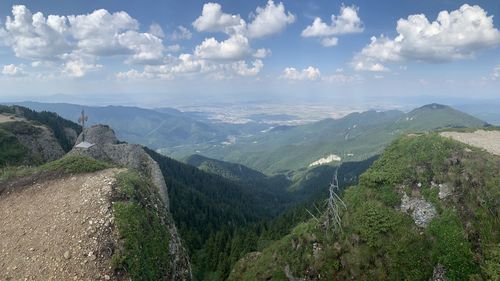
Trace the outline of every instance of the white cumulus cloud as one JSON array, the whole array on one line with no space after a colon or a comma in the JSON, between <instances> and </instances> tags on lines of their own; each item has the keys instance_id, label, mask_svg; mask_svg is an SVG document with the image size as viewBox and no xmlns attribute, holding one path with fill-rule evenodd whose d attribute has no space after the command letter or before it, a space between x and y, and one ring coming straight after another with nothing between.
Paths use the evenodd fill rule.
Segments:
<instances>
[{"instance_id":1,"label":"white cumulus cloud","mask_svg":"<svg viewBox=\"0 0 500 281\"><path fill-rule=\"evenodd\" d=\"M320 17L315 18L312 24L303 30L301 35L304 37L324 37L334 35L353 33L358 33L364 30L362 21L358 15L359 8L355 6L342 6L340 9L340 16L332 15L331 18L331 23L329 24L325 23Z\"/></svg>"},{"instance_id":2,"label":"white cumulus cloud","mask_svg":"<svg viewBox=\"0 0 500 281\"><path fill-rule=\"evenodd\" d=\"M286 13L284 5L282 2L275 4L273 0L269 0L265 8L257 7L256 12L255 18L248 25L248 36L251 38L258 38L267 36L283 31L288 24L292 24L295 20L295 16L291 12Z\"/></svg>"},{"instance_id":3,"label":"white cumulus cloud","mask_svg":"<svg viewBox=\"0 0 500 281\"><path fill-rule=\"evenodd\" d=\"M127 60L128 63L137 64L151 64L160 63L163 57L163 53L165 49L161 39L149 33L140 33L136 31L128 31L118 35L118 41L120 45L127 46L128 49L133 52Z\"/></svg>"},{"instance_id":4,"label":"white cumulus cloud","mask_svg":"<svg viewBox=\"0 0 500 281\"><path fill-rule=\"evenodd\" d=\"M307 26L301 33L301 37L316 37L321 38L321 44L326 47L336 46L338 42L338 38L334 37L334 35L350 34L363 32L364 29L363 24L358 14L359 8L355 6L342 6L340 9L340 15L331 15L331 23L327 23L317 16L311 25Z\"/></svg>"},{"instance_id":5,"label":"white cumulus cloud","mask_svg":"<svg viewBox=\"0 0 500 281\"><path fill-rule=\"evenodd\" d=\"M94 62L102 57L124 56L126 63L141 64L161 63L165 49L161 38L164 34L160 26L153 24L150 28L150 32L139 32L139 22L124 11L111 13L104 9L96 10L88 14L66 16L62 15L50 15L46 16L40 12L32 13L25 5L13 5L12 10L12 16L7 16L4 27L0 27L0 38L1 44L10 47L18 58L32 60L35 65L53 66L57 69L62 68L64 76L81 77L87 73L102 68Z\"/></svg>"},{"instance_id":6,"label":"white cumulus cloud","mask_svg":"<svg viewBox=\"0 0 500 281\"><path fill-rule=\"evenodd\" d=\"M50 16L46 19L42 13L32 14L25 6L19 5L15 5L12 9L12 17L8 16L6 20L2 38L4 44L11 47L17 57L21 58L45 60L52 60L57 59L60 55L72 51L72 43L67 39L68 29L67 21L66 17Z\"/></svg>"},{"instance_id":7,"label":"white cumulus cloud","mask_svg":"<svg viewBox=\"0 0 500 281\"><path fill-rule=\"evenodd\" d=\"M85 15L67 16L70 27L72 37L77 40L77 45L79 50L85 53L99 56L103 56L129 53L130 49L125 45L121 44L119 40L120 35L128 31L133 31L137 30L139 25L137 21L131 17L125 12L118 12L111 14L106 10L101 9Z\"/></svg>"},{"instance_id":8,"label":"white cumulus cloud","mask_svg":"<svg viewBox=\"0 0 500 281\"><path fill-rule=\"evenodd\" d=\"M187 40L192 38L192 34L190 30L187 28L183 26L178 26L172 33L170 36L170 39L175 41L180 40Z\"/></svg>"},{"instance_id":9,"label":"white cumulus cloud","mask_svg":"<svg viewBox=\"0 0 500 281\"><path fill-rule=\"evenodd\" d=\"M214 37L205 38L202 42L195 47L193 54L189 56L190 59L188 64L179 57L180 62L175 66L177 68L187 66L196 66L200 72L208 73L217 79L223 79L231 77L235 74L241 76L253 76L259 74L264 65L262 60L271 54L271 50L264 48L255 49L251 47L251 40L272 35L283 31L287 26L295 21L295 16L286 10L282 2L276 3L272 0L268 0L265 6L256 8L255 12L251 15L248 23L239 15L226 13L220 4L211 2L203 5L201 14L192 24L195 30L199 32L219 32L227 35L227 39L217 39ZM249 60L252 60L249 65Z\"/></svg>"},{"instance_id":10,"label":"white cumulus cloud","mask_svg":"<svg viewBox=\"0 0 500 281\"><path fill-rule=\"evenodd\" d=\"M165 34L162 28L159 24L155 23L153 23L150 27L148 33L149 33L159 38L164 38L165 36Z\"/></svg>"},{"instance_id":11,"label":"white cumulus cloud","mask_svg":"<svg viewBox=\"0 0 500 281\"><path fill-rule=\"evenodd\" d=\"M27 74L24 70L22 65L7 64L9 65L3 65L2 73L3 75L13 77L17 77L26 76Z\"/></svg>"},{"instance_id":12,"label":"white cumulus cloud","mask_svg":"<svg viewBox=\"0 0 500 281\"><path fill-rule=\"evenodd\" d=\"M241 61L235 62L232 66L233 69L238 75L243 76L255 76L260 73L264 65L262 61L258 59L252 62L252 66L248 66L248 65L245 61Z\"/></svg>"},{"instance_id":13,"label":"white cumulus cloud","mask_svg":"<svg viewBox=\"0 0 500 281\"><path fill-rule=\"evenodd\" d=\"M210 2L203 5L202 15L195 20L192 24L195 29L200 32L228 32L232 28L239 26L242 22L241 16L237 15L233 15L222 12L222 6L217 3Z\"/></svg>"},{"instance_id":14,"label":"white cumulus cloud","mask_svg":"<svg viewBox=\"0 0 500 281\"><path fill-rule=\"evenodd\" d=\"M321 74L319 69L311 66L309 66L301 71L297 70L298 69L292 67L288 67L284 69L282 77L285 79L290 80L308 80L312 81L317 80L321 78Z\"/></svg>"},{"instance_id":15,"label":"white cumulus cloud","mask_svg":"<svg viewBox=\"0 0 500 281\"><path fill-rule=\"evenodd\" d=\"M486 11L479 6L464 4L458 10L450 11L441 11L435 21L430 22L424 14L411 15L406 19L398 20L396 29L399 34L393 39L384 36L372 37L371 43L362 49L354 58L352 63L355 69L362 70L385 69L382 64L389 62L398 62L411 60L434 63L446 62L459 59L469 59L474 57L478 51L500 45L500 32L493 24L493 17L488 15Z\"/></svg>"},{"instance_id":16,"label":"white cumulus cloud","mask_svg":"<svg viewBox=\"0 0 500 281\"><path fill-rule=\"evenodd\" d=\"M337 45L338 43L338 38L334 37L326 37L328 38L324 38L321 40L321 44L325 47L332 47Z\"/></svg>"},{"instance_id":17,"label":"white cumulus cloud","mask_svg":"<svg viewBox=\"0 0 500 281\"><path fill-rule=\"evenodd\" d=\"M78 60L71 60L63 64L62 74L66 76L71 77L79 78L84 76L89 72L96 71L102 68L104 66L97 64L89 64L80 59L76 59Z\"/></svg>"},{"instance_id":18,"label":"white cumulus cloud","mask_svg":"<svg viewBox=\"0 0 500 281\"><path fill-rule=\"evenodd\" d=\"M253 57L260 59L262 59L268 57L270 54L271 56L271 51L269 49L261 48L254 52Z\"/></svg>"},{"instance_id":19,"label":"white cumulus cloud","mask_svg":"<svg viewBox=\"0 0 500 281\"><path fill-rule=\"evenodd\" d=\"M242 35L236 34L238 35L233 35L226 40L220 42L213 38L208 38L203 41L200 45L196 46L194 53L197 57L204 59L221 60L238 60L246 57L251 54L251 50L248 39Z\"/></svg>"},{"instance_id":20,"label":"white cumulus cloud","mask_svg":"<svg viewBox=\"0 0 500 281\"><path fill-rule=\"evenodd\" d=\"M283 2L275 4L273 0L269 0L265 7L257 7L251 22L247 23L240 15L230 14L223 12L220 4L211 2L204 4L201 15L192 23L193 27L199 32L222 32L231 35L238 34L243 35L249 38L258 38L268 36L283 31L287 25L295 22L295 17L292 13L286 12Z\"/></svg>"}]
</instances>

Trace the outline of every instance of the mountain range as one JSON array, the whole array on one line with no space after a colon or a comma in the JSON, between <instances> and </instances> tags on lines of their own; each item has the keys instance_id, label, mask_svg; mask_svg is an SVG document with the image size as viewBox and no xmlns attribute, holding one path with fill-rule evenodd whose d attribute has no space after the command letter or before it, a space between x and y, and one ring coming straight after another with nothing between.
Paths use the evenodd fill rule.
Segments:
<instances>
[{"instance_id":1,"label":"mountain range","mask_svg":"<svg viewBox=\"0 0 500 281\"><path fill-rule=\"evenodd\" d=\"M189 154L176 160L143 145L129 144L117 138L113 129L107 125L92 125L84 130L86 139L95 145L85 149L72 146L83 139L80 126L51 112L38 112L19 106L0 106L0 208L7 208L0 223L8 232L25 231L13 216L24 216L45 201L54 203L36 212L46 218L57 218L59 213L72 218L69 223L59 220L50 220L50 232L67 231L73 235L68 241L93 249L82 254L75 245L66 249L56 246L58 258L73 270L96 271L111 279L156 280L322 280L345 280L353 277L360 280L441 280L442 275L451 280L494 280L498 274L498 189L500 165L498 156L447 138L458 130L465 134L476 134L488 150L495 152L497 130L485 122L444 105L430 104L406 113L395 111L354 113L340 119L329 119L298 126L279 126L263 132L255 129L259 126L270 128L264 123L224 127L173 109L150 110L133 108L128 117L126 107L87 108L88 113L113 122L122 122L121 130L130 131L125 121L142 120L147 124L166 118L182 127L216 129L224 137L227 127L240 134L233 143L209 147L200 136L183 140L200 149L205 145L204 155ZM327 197L339 204L335 214L341 221L333 229ZM11 249L25 247L23 240L8 239L8 251L17 262L18 255L10 253ZM79 114L81 106L55 105L66 114ZM46 244L54 244L52 237L35 231L30 235ZM28 252L36 265L38 258L53 254L39 254L37 244ZM181 143L184 137L162 126L154 134L174 134ZM88 223L81 224L80 212L90 216L89 210L94 210ZM17 278L8 266L0 277ZM32 215L25 224L34 224L43 219ZM81 205L62 203L61 197ZM254 135L243 134L244 130L255 130ZM101 199L88 200L100 192ZM457 139L467 142L463 135L456 135ZM329 188L336 182L334 195ZM220 160L234 157L239 161ZM137 133L136 138L148 137ZM205 156L214 152L214 158ZM37 206L29 205L34 199Z\"/></svg>"},{"instance_id":2,"label":"mountain range","mask_svg":"<svg viewBox=\"0 0 500 281\"><path fill-rule=\"evenodd\" d=\"M129 142L142 144L177 159L183 159L195 154L205 155L211 158L242 164L266 174L285 173L307 168L316 161L330 157L339 158L345 161L360 161L378 154L393 140L402 134L410 132L420 132L450 127L482 127L488 123L444 105L430 104L413 110L407 113L395 110L385 111L369 111L351 114L339 119L327 119L303 125L293 126L276 126L262 122L262 116L257 116L255 121L239 124L213 122L198 113L182 112L175 109L164 108L158 109L145 109L133 107L110 106L104 107L92 107L68 104L53 104L26 102L18 104L37 110L53 111L65 118L76 120L82 109L90 116L90 124L100 123L109 125L115 129L119 138Z\"/></svg>"}]
</instances>

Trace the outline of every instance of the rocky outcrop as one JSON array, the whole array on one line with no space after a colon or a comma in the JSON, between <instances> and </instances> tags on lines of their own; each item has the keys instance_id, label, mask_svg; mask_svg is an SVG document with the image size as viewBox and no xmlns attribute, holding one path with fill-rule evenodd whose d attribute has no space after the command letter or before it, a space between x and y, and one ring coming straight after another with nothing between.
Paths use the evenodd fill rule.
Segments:
<instances>
[{"instance_id":1,"label":"rocky outcrop","mask_svg":"<svg viewBox=\"0 0 500 281\"><path fill-rule=\"evenodd\" d=\"M27 122L17 122L16 121L17 125L12 125L11 132L15 135L19 142L29 149L34 157L39 157L42 162L47 162L55 160L61 158L65 153L61 146L58 142L51 130L44 126L34 126ZM17 126L22 127L22 129L18 129Z\"/></svg>"},{"instance_id":2,"label":"rocky outcrop","mask_svg":"<svg viewBox=\"0 0 500 281\"><path fill-rule=\"evenodd\" d=\"M401 205L400 207L401 211L407 213L411 215L416 225L420 227L426 227L431 220L435 217L437 213L435 207L430 203L425 200L426 199L415 197L410 197L404 192L401 201Z\"/></svg>"},{"instance_id":3,"label":"rocky outcrop","mask_svg":"<svg viewBox=\"0 0 500 281\"><path fill-rule=\"evenodd\" d=\"M445 183L437 184L436 183L432 181L431 184L431 188L439 188L438 194L438 198L442 200L448 197L453 194L453 187L452 187Z\"/></svg>"},{"instance_id":4,"label":"rocky outcrop","mask_svg":"<svg viewBox=\"0 0 500 281\"><path fill-rule=\"evenodd\" d=\"M172 275L169 280L190 280L191 276L190 263L186 251L182 246L180 237L169 211L168 189L159 166L144 150L140 145L123 143L119 142L114 132L109 126L101 125L95 125L84 130L85 137L85 141L94 144L91 148L73 148L68 154L72 154L88 156L100 160L110 162L136 170L151 178L157 189L166 207L169 217L168 227L171 235L170 244L170 254L173 260L170 268L172 268ZM77 140L77 144L84 140L81 134Z\"/></svg>"},{"instance_id":5,"label":"rocky outcrop","mask_svg":"<svg viewBox=\"0 0 500 281\"><path fill-rule=\"evenodd\" d=\"M85 129L83 133L78 136L76 143L81 143L85 137L85 141L101 146L111 144L117 144L118 140L114 132L109 126L105 125L95 125Z\"/></svg>"}]
</instances>

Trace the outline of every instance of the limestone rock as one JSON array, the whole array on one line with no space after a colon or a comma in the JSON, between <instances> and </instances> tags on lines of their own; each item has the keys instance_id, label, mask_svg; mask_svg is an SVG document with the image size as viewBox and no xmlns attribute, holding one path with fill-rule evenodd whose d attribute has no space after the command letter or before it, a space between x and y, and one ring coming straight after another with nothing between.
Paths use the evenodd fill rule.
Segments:
<instances>
[{"instance_id":1,"label":"limestone rock","mask_svg":"<svg viewBox=\"0 0 500 281\"><path fill-rule=\"evenodd\" d=\"M444 268L441 264L439 264L434 268L433 275L429 280L430 281L448 281L448 278L446 278L445 273L446 272Z\"/></svg>"},{"instance_id":2,"label":"limestone rock","mask_svg":"<svg viewBox=\"0 0 500 281\"><path fill-rule=\"evenodd\" d=\"M437 213L435 207L424 199L415 197L410 197L405 193L403 193L403 198L402 196L400 210L411 215L414 221L417 226L425 228L431 220L435 217Z\"/></svg>"},{"instance_id":3,"label":"limestone rock","mask_svg":"<svg viewBox=\"0 0 500 281\"><path fill-rule=\"evenodd\" d=\"M59 159L64 155L64 151L58 142L53 133L50 129L44 126L33 126L34 131L26 134L21 132L13 132L17 138L25 147L29 148L34 155L39 155L44 162L48 162Z\"/></svg>"}]
</instances>

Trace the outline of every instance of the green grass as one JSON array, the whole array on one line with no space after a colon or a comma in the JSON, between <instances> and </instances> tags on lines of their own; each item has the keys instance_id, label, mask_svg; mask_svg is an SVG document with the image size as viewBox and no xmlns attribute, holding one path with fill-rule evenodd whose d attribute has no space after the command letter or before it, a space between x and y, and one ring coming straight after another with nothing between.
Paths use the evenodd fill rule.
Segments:
<instances>
[{"instance_id":1,"label":"green grass","mask_svg":"<svg viewBox=\"0 0 500 281\"><path fill-rule=\"evenodd\" d=\"M66 156L62 158L45 164L40 167L41 171L54 172L62 172L68 174L90 173L109 168L113 167L113 165L100 161L94 159L89 157L72 155L70 156Z\"/></svg>"},{"instance_id":2,"label":"green grass","mask_svg":"<svg viewBox=\"0 0 500 281\"><path fill-rule=\"evenodd\" d=\"M10 122L1 123L0 128L10 132L13 134L18 135L30 135L35 136L41 133L42 129L34 126L31 124L27 122L23 121L14 121Z\"/></svg>"},{"instance_id":3,"label":"green grass","mask_svg":"<svg viewBox=\"0 0 500 281\"><path fill-rule=\"evenodd\" d=\"M96 160L90 157L71 155L73 156L66 156L60 159L38 166L7 166L0 170L0 183L19 177L28 176L30 175L51 173L72 174L90 173L113 167L111 164Z\"/></svg>"},{"instance_id":4,"label":"green grass","mask_svg":"<svg viewBox=\"0 0 500 281\"><path fill-rule=\"evenodd\" d=\"M469 242L464 236L464 232L458 216L453 210L446 210L441 216L430 223L428 230L434 238L432 254L434 259L436 260L446 268L448 278L453 281L456 280L467 280L471 274L478 273L478 266L474 262L472 256L471 246Z\"/></svg>"},{"instance_id":5,"label":"green grass","mask_svg":"<svg viewBox=\"0 0 500 281\"><path fill-rule=\"evenodd\" d=\"M5 130L0 129L0 167L4 167L8 165L12 165L19 164L26 160L30 153L28 149L19 142L15 135Z\"/></svg>"},{"instance_id":6,"label":"green grass","mask_svg":"<svg viewBox=\"0 0 500 281\"><path fill-rule=\"evenodd\" d=\"M154 185L149 181L136 172L122 172L117 177L116 201L114 207L116 224L118 231L123 239L123 245L114 255L112 259L113 266L117 269L125 270L133 280L167 280L170 271L169 238L170 234L167 227L166 223L168 219L164 206Z\"/></svg>"},{"instance_id":7,"label":"green grass","mask_svg":"<svg viewBox=\"0 0 500 281\"><path fill-rule=\"evenodd\" d=\"M283 268L288 264L295 277L305 277L307 273L330 280L429 280L436 265L443 264L448 280L498 280L500 273L498 262L500 258L500 222L498 218L500 211L500 158L482 151L442 137L435 133L401 137L392 143L368 171L363 174L359 184L346 190L342 197L348 208L342 215L343 231L334 237L326 236L321 224L314 219L298 226L289 234L265 248L256 260L238 262L229 280L257 280L269 278L283 273ZM431 221L427 229L418 228L411 217L397 210L403 192L410 192L417 187L421 182L420 192L425 199L435 205L438 216ZM437 198L438 187L431 188L431 182L444 183L453 188L453 194L445 200ZM323 249L316 258L312 257L312 243L318 243Z\"/></svg>"}]
</instances>

